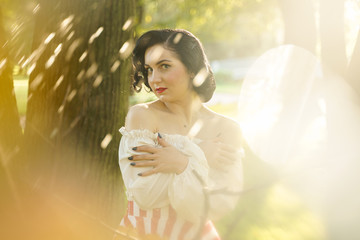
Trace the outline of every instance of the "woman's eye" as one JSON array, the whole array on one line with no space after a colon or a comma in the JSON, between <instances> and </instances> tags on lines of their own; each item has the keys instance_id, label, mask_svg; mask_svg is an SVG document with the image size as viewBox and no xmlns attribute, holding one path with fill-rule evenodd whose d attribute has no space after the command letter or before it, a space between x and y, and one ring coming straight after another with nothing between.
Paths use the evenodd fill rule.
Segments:
<instances>
[{"instance_id":1,"label":"woman's eye","mask_svg":"<svg viewBox=\"0 0 360 240\"><path fill-rule=\"evenodd\" d=\"M164 69L167 69L171 66L167 64L163 64L160 66Z\"/></svg>"}]
</instances>

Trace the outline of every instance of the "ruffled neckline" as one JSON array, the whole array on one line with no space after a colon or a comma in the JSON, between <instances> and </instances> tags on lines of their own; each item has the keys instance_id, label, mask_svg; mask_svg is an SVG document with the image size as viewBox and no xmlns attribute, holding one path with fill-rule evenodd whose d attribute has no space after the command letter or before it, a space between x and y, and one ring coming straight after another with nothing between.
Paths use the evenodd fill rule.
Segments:
<instances>
[{"instance_id":1,"label":"ruffled neckline","mask_svg":"<svg viewBox=\"0 0 360 240\"><path fill-rule=\"evenodd\" d=\"M127 130L124 126L120 128L119 131L123 136L134 137L148 137L154 139L156 139L158 135L158 134L156 131L155 133L147 129L139 129ZM192 142L197 143L201 142L202 140L198 138L192 138L188 136L179 134L171 134L161 133L161 135L165 137L167 139L180 139L187 140Z\"/></svg>"}]
</instances>

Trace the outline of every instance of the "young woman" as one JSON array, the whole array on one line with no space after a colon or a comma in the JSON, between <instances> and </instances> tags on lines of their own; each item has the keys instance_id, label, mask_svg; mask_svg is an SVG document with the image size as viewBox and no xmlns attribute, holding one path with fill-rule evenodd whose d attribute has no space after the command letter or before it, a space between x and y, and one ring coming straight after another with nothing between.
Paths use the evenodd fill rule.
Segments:
<instances>
[{"instance_id":1,"label":"young woman","mask_svg":"<svg viewBox=\"0 0 360 240\"><path fill-rule=\"evenodd\" d=\"M152 102L136 105L130 108L126 120L125 127L119 129L123 136L120 143L119 162L124 182L127 190L128 210L120 226L132 227L142 235L150 234L171 240L184 239L221 239L209 219L219 218L235 206L239 193L242 189L241 144L241 136L238 124L234 121L210 110L203 104L211 98L215 89L215 81L200 41L187 30L150 30L139 38L133 51L134 81L133 85L136 90L140 89L142 83L157 95L158 100Z\"/></svg>"}]
</instances>

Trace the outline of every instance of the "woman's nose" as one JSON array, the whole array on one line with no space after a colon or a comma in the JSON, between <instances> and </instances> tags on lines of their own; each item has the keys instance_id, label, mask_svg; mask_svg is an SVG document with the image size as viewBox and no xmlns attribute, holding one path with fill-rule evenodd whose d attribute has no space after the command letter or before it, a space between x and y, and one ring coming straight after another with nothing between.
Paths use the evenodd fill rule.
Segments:
<instances>
[{"instance_id":1,"label":"woman's nose","mask_svg":"<svg viewBox=\"0 0 360 240\"><path fill-rule=\"evenodd\" d=\"M153 82L157 82L161 81L161 77L159 73L157 71L153 71L149 79L149 81Z\"/></svg>"}]
</instances>

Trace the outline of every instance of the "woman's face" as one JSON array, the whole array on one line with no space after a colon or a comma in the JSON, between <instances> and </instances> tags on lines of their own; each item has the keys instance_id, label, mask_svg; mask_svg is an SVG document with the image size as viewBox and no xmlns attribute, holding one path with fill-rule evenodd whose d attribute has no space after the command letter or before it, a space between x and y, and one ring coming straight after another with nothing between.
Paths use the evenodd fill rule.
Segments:
<instances>
[{"instance_id":1,"label":"woman's face","mask_svg":"<svg viewBox=\"0 0 360 240\"><path fill-rule=\"evenodd\" d=\"M159 99L164 102L173 102L180 101L183 99L189 98L192 91L189 85L190 83L190 75L187 69L183 63L179 60L176 54L172 51L166 49L160 44L151 47L146 50L145 55L145 68L147 71L147 75L149 84L152 90Z\"/></svg>"}]
</instances>

